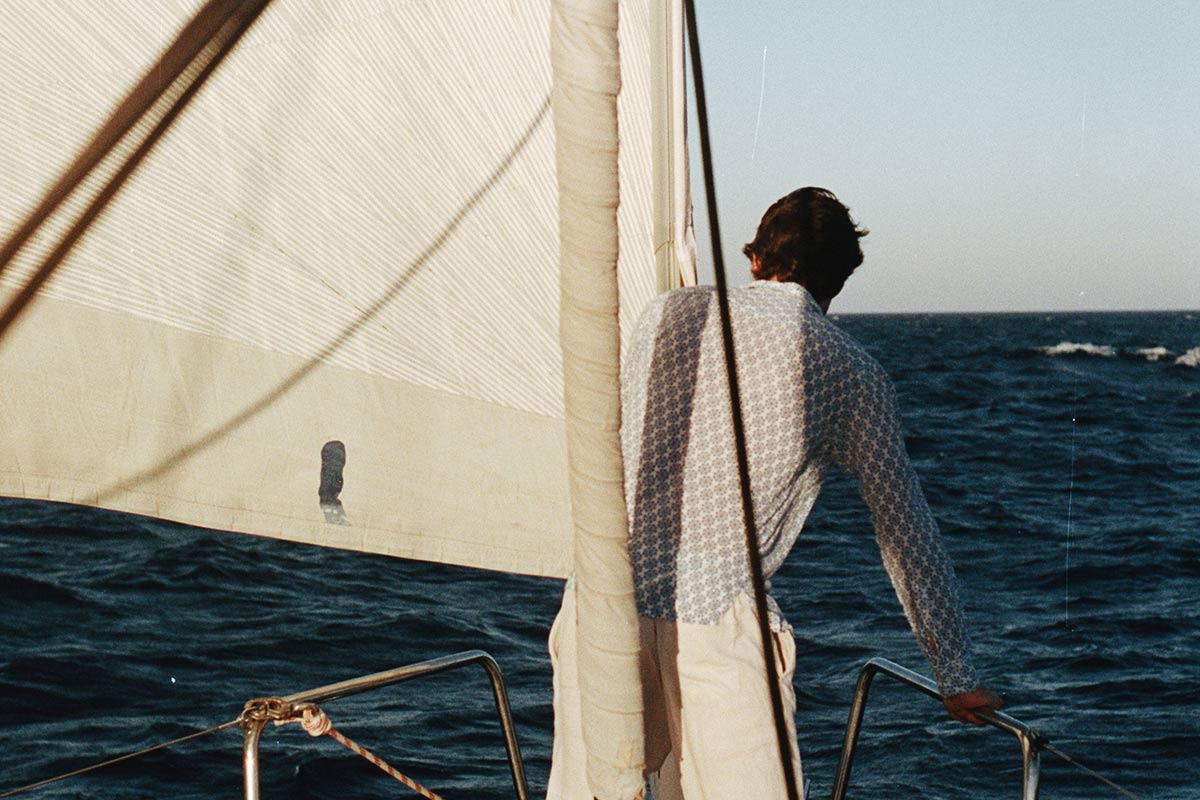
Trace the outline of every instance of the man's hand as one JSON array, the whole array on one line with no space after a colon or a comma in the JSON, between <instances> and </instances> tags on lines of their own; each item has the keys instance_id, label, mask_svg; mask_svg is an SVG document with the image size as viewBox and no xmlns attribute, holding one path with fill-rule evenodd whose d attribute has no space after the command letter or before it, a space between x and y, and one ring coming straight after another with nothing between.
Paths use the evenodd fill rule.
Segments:
<instances>
[{"instance_id":1,"label":"man's hand","mask_svg":"<svg viewBox=\"0 0 1200 800\"><path fill-rule=\"evenodd\" d=\"M1004 699L985 686L981 685L970 691L944 698L944 704L948 711L950 717L959 721L980 726L986 723L974 712L981 711L996 711L1004 706Z\"/></svg>"}]
</instances>

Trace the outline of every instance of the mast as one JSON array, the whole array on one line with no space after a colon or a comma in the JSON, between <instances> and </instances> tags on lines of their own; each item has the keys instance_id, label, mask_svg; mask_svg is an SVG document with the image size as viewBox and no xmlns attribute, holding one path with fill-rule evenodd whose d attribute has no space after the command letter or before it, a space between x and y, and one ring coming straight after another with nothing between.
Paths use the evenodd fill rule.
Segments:
<instances>
[{"instance_id":1,"label":"mast","mask_svg":"<svg viewBox=\"0 0 1200 800\"><path fill-rule=\"evenodd\" d=\"M552 13L553 110L555 123L560 235L561 332L568 461L574 526L578 656L588 779L597 798L634 798L642 795L644 766L641 688L638 667L639 635L628 546L628 527L620 437L620 359L623 327L630 331L645 288L629 281L630 274L654 274L657 293L695 283L695 251L691 225L686 148L682 6L669 0L556 0ZM650 211L653 253L641 251L637 220ZM640 149L648 111L651 144L647 154ZM648 207L638 188L648 176L652 182Z\"/></svg>"},{"instance_id":2,"label":"mast","mask_svg":"<svg viewBox=\"0 0 1200 800\"><path fill-rule=\"evenodd\" d=\"M620 308L617 271L619 240L617 219L620 196L617 96L621 87L617 0L555 0L552 12L553 101L559 194L561 292L560 327L563 355L568 468L575 535L575 567L581 704L589 784L596 798L635 798L642 793L644 757L641 690L638 668L639 636L628 547L628 533L620 436Z\"/></svg>"}]
</instances>

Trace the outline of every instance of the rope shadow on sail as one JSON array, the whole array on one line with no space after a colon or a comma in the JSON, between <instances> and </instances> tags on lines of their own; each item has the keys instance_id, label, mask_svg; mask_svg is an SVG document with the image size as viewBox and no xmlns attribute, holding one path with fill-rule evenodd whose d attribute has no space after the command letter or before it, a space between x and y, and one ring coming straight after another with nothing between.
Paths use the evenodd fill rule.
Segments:
<instances>
[{"instance_id":1,"label":"rope shadow on sail","mask_svg":"<svg viewBox=\"0 0 1200 800\"><path fill-rule=\"evenodd\" d=\"M207 79L271 0L214 0L193 19L154 67L126 98L52 190L0 252L1 271L101 163L140 127L152 126L96 196L0 316L0 338L55 271ZM472 212L511 169L549 118L550 96L545 95L527 126L482 182L472 192L426 246L403 270L401 275L304 364L237 413L133 475L98 491L96 501L100 503L162 474L209 447L274 404L337 351L397 297L413 279L450 240ZM148 122L156 108L161 114L153 124Z\"/></svg>"},{"instance_id":2,"label":"rope shadow on sail","mask_svg":"<svg viewBox=\"0 0 1200 800\"><path fill-rule=\"evenodd\" d=\"M272 406L341 348L398 296L416 276L451 239L456 231L512 167L549 116L550 100L548 95L540 105L533 119L482 184L476 188L426 247L407 266L399 277L374 301L302 366L292 372L273 388L219 425L165 456L155 464L117 483L100 489L96 495L99 503L163 474L198 453L206 449Z\"/></svg>"},{"instance_id":3,"label":"rope shadow on sail","mask_svg":"<svg viewBox=\"0 0 1200 800\"><path fill-rule=\"evenodd\" d=\"M104 186L93 195L62 238L0 314L0 339L9 329L165 133L265 9L271 0L211 0L189 23L101 127L77 159L0 250L0 275L12 262L18 253L70 198L95 177L105 161L118 161Z\"/></svg>"}]
</instances>

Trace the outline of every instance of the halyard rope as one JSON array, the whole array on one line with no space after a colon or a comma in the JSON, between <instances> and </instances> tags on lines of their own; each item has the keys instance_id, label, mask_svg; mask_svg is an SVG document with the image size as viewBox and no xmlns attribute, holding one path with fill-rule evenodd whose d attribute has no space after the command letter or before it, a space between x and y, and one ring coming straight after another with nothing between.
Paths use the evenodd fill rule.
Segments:
<instances>
[{"instance_id":1,"label":"halyard rope","mask_svg":"<svg viewBox=\"0 0 1200 800\"><path fill-rule=\"evenodd\" d=\"M336 730L323 710L313 703L289 703L279 698L265 698L248 701L241 719L262 721L271 720L278 726L294 722L299 723L310 736L317 737L326 735L353 752L368 761L387 774L428 800L445 800L441 796L426 788L416 781L400 772L373 753Z\"/></svg>"},{"instance_id":2,"label":"halyard rope","mask_svg":"<svg viewBox=\"0 0 1200 800\"><path fill-rule=\"evenodd\" d=\"M763 655L765 677L771 703L781 769L788 800L799 800L800 796L792 751L796 744L787 724L774 657L765 584L752 498L746 440L742 417L737 369L718 219L698 30L693 0L685 0L686 23L692 70L712 251L730 400L731 421L734 437L748 561Z\"/></svg>"}]
</instances>

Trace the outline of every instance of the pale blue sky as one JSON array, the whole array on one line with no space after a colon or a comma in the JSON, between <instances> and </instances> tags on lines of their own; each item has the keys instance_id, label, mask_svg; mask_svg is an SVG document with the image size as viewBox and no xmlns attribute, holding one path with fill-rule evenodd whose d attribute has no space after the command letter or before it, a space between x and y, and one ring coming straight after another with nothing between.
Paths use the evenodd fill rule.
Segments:
<instances>
[{"instance_id":1,"label":"pale blue sky","mask_svg":"<svg viewBox=\"0 0 1200 800\"><path fill-rule=\"evenodd\" d=\"M834 311L1200 309L1200 3L831 3L698 1L726 263L733 283L748 279L742 248L768 203L799 185L822 185L836 192L871 233L863 242L867 260L835 303ZM699 168L693 167L693 181L702 276L712 276Z\"/></svg>"}]
</instances>

